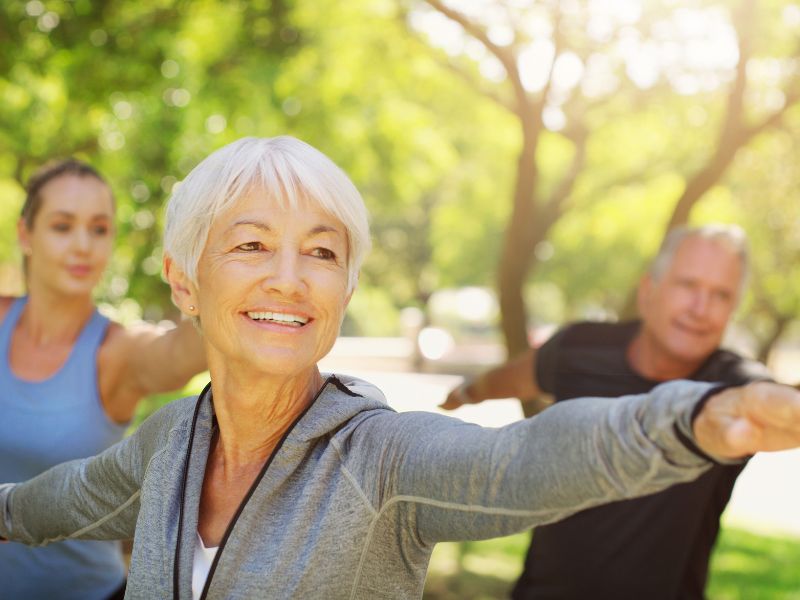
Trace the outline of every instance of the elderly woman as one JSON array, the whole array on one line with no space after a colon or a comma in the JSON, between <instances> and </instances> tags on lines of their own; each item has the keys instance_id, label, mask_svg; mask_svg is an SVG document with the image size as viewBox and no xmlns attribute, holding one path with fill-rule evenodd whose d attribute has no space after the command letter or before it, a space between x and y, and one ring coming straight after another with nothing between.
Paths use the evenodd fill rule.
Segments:
<instances>
[{"instance_id":1,"label":"elderly woman","mask_svg":"<svg viewBox=\"0 0 800 600\"><path fill-rule=\"evenodd\" d=\"M438 541L478 539L508 534L568 515L587 506L648 492L700 475L711 461L800 444L800 396L790 389L768 384L719 391L706 384L675 382L623 400L563 403L535 418L498 429L486 429L436 414L392 412L374 386L344 377L320 374L316 364L332 347L369 243L366 213L361 198L348 178L325 156L298 140L283 137L240 140L209 156L184 180L169 203L165 244L165 267L176 305L201 327L212 380L200 396L174 402L146 421L134 435L96 457L61 465L26 483L0 486L0 536L35 545L68 538L104 539L135 536L127 593L128 598L419 598L430 553Z\"/></svg>"}]
</instances>

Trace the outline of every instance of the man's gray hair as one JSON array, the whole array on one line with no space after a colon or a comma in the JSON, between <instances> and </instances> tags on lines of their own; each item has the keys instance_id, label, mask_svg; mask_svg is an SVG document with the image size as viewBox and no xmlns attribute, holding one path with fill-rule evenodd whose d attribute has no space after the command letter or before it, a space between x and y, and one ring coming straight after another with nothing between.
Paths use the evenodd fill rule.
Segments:
<instances>
[{"instance_id":1,"label":"man's gray hair","mask_svg":"<svg viewBox=\"0 0 800 600\"><path fill-rule=\"evenodd\" d=\"M650 276L655 280L659 280L669 268L680 245L689 238L698 238L712 241L726 247L739 258L741 264L742 272L739 288L739 296L743 292L749 273L749 255L747 237L746 233L740 226L731 224L708 224L700 226L680 226L671 230L666 237L657 255L651 264L649 271Z\"/></svg>"},{"instance_id":2,"label":"man's gray hair","mask_svg":"<svg viewBox=\"0 0 800 600\"><path fill-rule=\"evenodd\" d=\"M196 285L198 262L206 243L211 225L216 216L253 188L263 191L283 208L295 208L302 200L310 200L344 224L348 243L347 265L348 271L348 291L355 289L361 265L370 247L368 216L362 197L347 175L325 155L308 144L290 136L270 138L246 137L217 150L202 161L175 188L167 206L163 250Z\"/></svg>"}]
</instances>

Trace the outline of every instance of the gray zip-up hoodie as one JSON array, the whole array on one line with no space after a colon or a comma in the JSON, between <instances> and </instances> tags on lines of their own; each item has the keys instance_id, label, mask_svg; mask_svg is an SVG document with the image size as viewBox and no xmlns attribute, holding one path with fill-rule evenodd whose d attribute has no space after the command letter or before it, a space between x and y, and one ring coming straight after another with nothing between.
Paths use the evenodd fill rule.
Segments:
<instances>
[{"instance_id":1,"label":"gray zip-up hoodie","mask_svg":"<svg viewBox=\"0 0 800 600\"><path fill-rule=\"evenodd\" d=\"M493 430L430 413L395 413L377 389L362 381L331 376L306 412L299 417L274 452L230 525L211 568L204 593L207 598L263 599L290 598L361 599L421 597L430 552L438 541L481 539L505 535L568 516L589 506L655 491L698 476L710 464L691 449L691 410L710 385L685 382L665 383L646 395L558 404L536 417ZM174 402L148 419L134 434L96 457L62 464L25 483L0 486L0 535L28 544L43 544L67 538L106 539L135 537L126 598L146 599L191 598L192 563L203 474L215 423L211 393Z\"/></svg>"}]
</instances>

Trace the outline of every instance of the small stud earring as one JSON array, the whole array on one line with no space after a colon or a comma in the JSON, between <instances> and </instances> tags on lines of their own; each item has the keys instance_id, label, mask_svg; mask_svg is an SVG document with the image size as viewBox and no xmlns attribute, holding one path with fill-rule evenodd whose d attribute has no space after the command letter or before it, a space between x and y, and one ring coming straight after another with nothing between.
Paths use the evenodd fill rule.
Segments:
<instances>
[{"instance_id":1,"label":"small stud earring","mask_svg":"<svg viewBox=\"0 0 800 600\"><path fill-rule=\"evenodd\" d=\"M194 312L196 309L195 305L191 304L190 304L188 308L188 309L190 312Z\"/></svg>"}]
</instances>

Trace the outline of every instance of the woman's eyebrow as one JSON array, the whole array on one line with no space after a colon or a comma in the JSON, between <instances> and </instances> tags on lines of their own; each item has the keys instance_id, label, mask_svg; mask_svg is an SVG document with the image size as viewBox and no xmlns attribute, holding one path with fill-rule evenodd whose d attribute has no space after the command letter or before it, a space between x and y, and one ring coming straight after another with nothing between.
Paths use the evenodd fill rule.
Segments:
<instances>
[{"instance_id":1,"label":"woman's eyebrow","mask_svg":"<svg viewBox=\"0 0 800 600\"><path fill-rule=\"evenodd\" d=\"M334 233L339 234L341 233L339 229L333 226L321 224L311 228L308 232L307 236L312 236L324 233Z\"/></svg>"},{"instance_id":2,"label":"woman's eyebrow","mask_svg":"<svg viewBox=\"0 0 800 600\"><path fill-rule=\"evenodd\" d=\"M232 224L227 231L230 232L237 228L237 227L246 226L254 227L265 232L273 232L273 229L265 222L250 220L239 220ZM307 231L307 237L311 237L319 234L330 233L341 234L342 233L339 228L330 225L318 224Z\"/></svg>"},{"instance_id":3,"label":"woman's eyebrow","mask_svg":"<svg viewBox=\"0 0 800 600\"><path fill-rule=\"evenodd\" d=\"M267 232L271 232L272 230L268 224L264 222L259 221L247 220L240 220L232 224L228 229L229 232L240 226L250 226Z\"/></svg>"},{"instance_id":4,"label":"woman's eyebrow","mask_svg":"<svg viewBox=\"0 0 800 600\"><path fill-rule=\"evenodd\" d=\"M63 210L56 210L49 213L48 216L51 217L69 218L72 219L76 217L75 213Z\"/></svg>"},{"instance_id":5,"label":"woman's eyebrow","mask_svg":"<svg viewBox=\"0 0 800 600\"><path fill-rule=\"evenodd\" d=\"M51 217L73 219L77 218L77 214L69 211L61 210L56 210L51 212L46 216ZM90 216L90 220L95 220L102 219L107 220L113 217L107 213L97 213Z\"/></svg>"}]
</instances>

